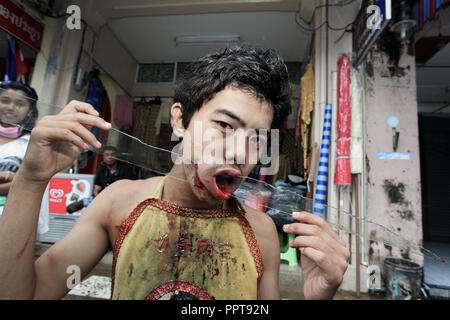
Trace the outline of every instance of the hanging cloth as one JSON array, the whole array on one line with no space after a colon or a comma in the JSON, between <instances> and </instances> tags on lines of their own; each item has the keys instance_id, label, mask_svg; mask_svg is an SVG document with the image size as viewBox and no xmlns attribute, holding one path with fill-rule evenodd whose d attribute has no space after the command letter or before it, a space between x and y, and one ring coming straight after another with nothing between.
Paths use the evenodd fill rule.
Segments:
<instances>
[{"instance_id":1,"label":"hanging cloth","mask_svg":"<svg viewBox=\"0 0 450 320\"><path fill-rule=\"evenodd\" d=\"M132 126L133 110L133 103L131 99L126 95L117 95L116 97L114 113L114 122L120 130L124 130L128 129Z\"/></svg>"},{"instance_id":2,"label":"hanging cloth","mask_svg":"<svg viewBox=\"0 0 450 320\"><path fill-rule=\"evenodd\" d=\"M94 77L90 80L88 92L86 100L86 102L90 104L101 114L101 113L103 86L100 80L100 79ZM98 127L93 126L90 131L97 137L98 137L99 131Z\"/></svg>"},{"instance_id":3,"label":"hanging cloth","mask_svg":"<svg viewBox=\"0 0 450 320\"><path fill-rule=\"evenodd\" d=\"M315 102L314 71L311 65L307 65L305 73L301 79L300 86L300 95L298 113L298 118L296 132L296 142L298 145L298 135L300 135L300 152L299 159L301 162L301 166L299 166L298 171L304 173L305 179L306 177L305 166L307 162L308 144L309 133L311 121L311 112L313 111Z\"/></svg>"},{"instance_id":4,"label":"hanging cloth","mask_svg":"<svg viewBox=\"0 0 450 320\"><path fill-rule=\"evenodd\" d=\"M328 175L328 171L329 151L331 135L332 111L332 107L331 103L326 105L324 120L321 148L319 161L318 174L317 179L315 196L314 203L314 210L313 208L314 214L324 218L324 210L326 202L327 191Z\"/></svg>"},{"instance_id":5,"label":"hanging cloth","mask_svg":"<svg viewBox=\"0 0 450 320\"><path fill-rule=\"evenodd\" d=\"M351 185L351 178L349 154L350 150L351 109L350 105L351 101L350 96L350 60L347 55L343 54L338 62L338 78L337 91L338 97L337 101L338 105L337 122L337 133L336 156L336 164L334 180L334 184L338 187L343 187Z\"/></svg>"}]
</instances>

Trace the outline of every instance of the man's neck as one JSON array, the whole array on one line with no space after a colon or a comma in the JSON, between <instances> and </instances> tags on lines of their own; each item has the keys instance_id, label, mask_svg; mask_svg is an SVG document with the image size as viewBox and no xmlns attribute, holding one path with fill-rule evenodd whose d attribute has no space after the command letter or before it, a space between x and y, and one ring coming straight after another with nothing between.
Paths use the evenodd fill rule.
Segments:
<instances>
[{"instance_id":1,"label":"man's neck","mask_svg":"<svg viewBox=\"0 0 450 320\"><path fill-rule=\"evenodd\" d=\"M175 203L180 206L188 208L203 209L216 209L222 207L222 203L212 204L200 201L193 192L186 176L183 169L182 165L178 165L176 164L167 175L167 178L165 182L162 197L162 199L171 202Z\"/></svg>"},{"instance_id":2,"label":"man's neck","mask_svg":"<svg viewBox=\"0 0 450 320\"><path fill-rule=\"evenodd\" d=\"M115 171L117 167L117 163L115 163L111 165L106 165L107 169L111 172L114 172Z\"/></svg>"}]
</instances>

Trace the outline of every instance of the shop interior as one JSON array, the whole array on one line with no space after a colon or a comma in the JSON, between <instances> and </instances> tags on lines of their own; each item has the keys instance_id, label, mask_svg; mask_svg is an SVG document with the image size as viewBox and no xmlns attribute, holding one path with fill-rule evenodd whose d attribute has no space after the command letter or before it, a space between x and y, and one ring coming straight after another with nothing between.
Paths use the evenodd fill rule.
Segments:
<instances>
[{"instance_id":1,"label":"shop interior","mask_svg":"<svg viewBox=\"0 0 450 320\"><path fill-rule=\"evenodd\" d=\"M450 7L438 11L435 16L430 18L416 37L416 63L419 122L419 133L421 172L423 235L424 248L431 250L438 251L442 254L442 258L447 261L450 257L450 205L449 188L450 172L447 167L450 160L450 79L449 75L450 65ZM440 289L450 289L450 277L443 270L437 261L425 258L424 267L425 282Z\"/></svg>"}]
</instances>

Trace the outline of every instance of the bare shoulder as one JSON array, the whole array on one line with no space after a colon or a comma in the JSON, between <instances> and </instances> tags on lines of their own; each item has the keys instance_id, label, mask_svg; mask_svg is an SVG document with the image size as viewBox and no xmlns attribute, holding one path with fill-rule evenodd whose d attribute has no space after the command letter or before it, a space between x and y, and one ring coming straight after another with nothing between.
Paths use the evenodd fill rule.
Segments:
<instances>
[{"instance_id":1,"label":"bare shoulder","mask_svg":"<svg viewBox=\"0 0 450 320\"><path fill-rule=\"evenodd\" d=\"M258 243L262 252L267 247L271 248L274 244L278 245L278 236L275 224L270 216L267 214L244 205L247 214L247 218L255 234Z\"/></svg>"},{"instance_id":2,"label":"bare shoulder","mask_svg":"<svg viewBox=\"0 0 450 320\"><path fill-rule=\"evenodd\" d=\"M111 218L118 218L125 219L129 214L138 204L147 199L162 177L153 177L145 180L119 180L113 183L100 193L97 197L102 197L111 203L112 210L111 213L112 214Z\"/></svg>"},{"instance_id":3,"label":"bare shoulder","mask_svg":"<svg viewBox=\"0 0 450 320\"><path fill-rule=\"evenodd\" d=\"M271 217L267 214L244 205L247 215L247 217L251 225L255 232L260 231L265 232L269 231L266 229L271 228L269 229L275 228L275 225Z\"/></svg>"}]
</instances>

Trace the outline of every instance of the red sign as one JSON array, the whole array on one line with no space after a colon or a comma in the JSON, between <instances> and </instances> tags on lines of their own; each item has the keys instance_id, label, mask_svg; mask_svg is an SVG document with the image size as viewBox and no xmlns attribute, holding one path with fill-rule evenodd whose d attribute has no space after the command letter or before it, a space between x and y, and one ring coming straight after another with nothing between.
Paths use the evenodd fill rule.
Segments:
<instances>
[{"instance_id":1,"label":"red sign","mask_svg":"<svg viewBox=\"0 0 450 320\"><path fill-rule=\"evenodd\" d=\"M90 196L90 190L91 190L89 181L82 179L53 178L52 178L50 181L49 190L49 213L56 214L67 214L66 207L71 203L86 198Z\"/></svg>"},{"instance_id":2,"label":"red sign","mask_svg":"<svg viewBox=\"0 0 450 320\"><path fill-rule=\"evenodd\" d=\"M0 28L26 44L36 51L40 51L44 28L42 24L26 13L24 11L9 0L0 0Z\"/></svg>"}]
</instances>

